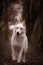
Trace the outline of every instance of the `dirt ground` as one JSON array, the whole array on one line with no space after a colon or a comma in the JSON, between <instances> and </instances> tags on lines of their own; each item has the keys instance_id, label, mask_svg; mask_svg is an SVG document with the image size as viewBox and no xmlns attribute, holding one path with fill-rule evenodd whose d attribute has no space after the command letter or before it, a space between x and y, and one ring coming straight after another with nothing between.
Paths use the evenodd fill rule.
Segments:
<instances>
[{"instance_id":1,"label":"dirt ground","mask_svg":"<svg viewBox=\"0 0 43 65\"><path fill-rule=\"evenodd\" d=\"M37 53L38 54L34 53L29 55L28 53L27 56L26 61L27 59L26 63L21 63L23 62L19 63L15 62L17 61L12 61L11 57L8 58L7 56L7 58L3 56L1 57L0 58L0 65L43 65L43 55L42 57L43 54L41 54L41 55Z\"/></svg>"}]
</instances>

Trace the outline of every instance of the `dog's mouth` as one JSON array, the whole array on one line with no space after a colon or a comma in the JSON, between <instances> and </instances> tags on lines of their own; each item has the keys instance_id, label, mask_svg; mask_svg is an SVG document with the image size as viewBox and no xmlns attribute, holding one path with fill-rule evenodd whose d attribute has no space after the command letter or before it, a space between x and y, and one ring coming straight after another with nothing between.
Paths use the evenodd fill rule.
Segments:
<instances>
[{"instance_id":1,"label":"dog's mouth","mask_svg":"<svg viewBox=\"0 0 43 65\"><path fill-rule=\"evenodd\" d=\"M23 32L19 33L20 32L16 32L17 39L19 37L20 38L24 36Z\"/></svg>"},{"instance_id":2,"label":"dog's mouth","mask_svg":"<svg viewBox=\"0 0 43 65\"><path fill-rule=\"evenodd\" d=\"M18 31L16 34L17 38L20 37L21 37L21 35Z\"/></svg>"}]
</instances>

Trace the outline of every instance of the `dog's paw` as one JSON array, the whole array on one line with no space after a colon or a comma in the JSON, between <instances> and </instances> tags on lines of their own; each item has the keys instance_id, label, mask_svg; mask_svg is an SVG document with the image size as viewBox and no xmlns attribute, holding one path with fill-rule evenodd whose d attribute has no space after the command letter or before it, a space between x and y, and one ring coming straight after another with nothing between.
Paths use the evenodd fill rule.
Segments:
<instances>
[{"instance_id":1,"label":"dog's paw","mask_svg":"<svg viewBox=\"0 0 43 65\"><path fill-rule=\"evenodd\" d=\"M23 60L22 62L25 63L27 61Z\"/></svg>"},{"instance_id":2,"label":"dog's paw","mask_svg":"<svg viewBox=\"0 0 43 65\"><path fill-rule=\"evenodd\" d=\"M24 59L22 59L22 62L25 63L27 61Z\"/></svg>"},{"instance_id":3,"label":"dog's paw","mask_svg":"<svg viewBox=\"0 0 43 65\"><path fill-rule=\"evenodd\" d=\"M21 63L21 61L19 60L17 60L17 63Z\"/></svg>"}]
</instances>

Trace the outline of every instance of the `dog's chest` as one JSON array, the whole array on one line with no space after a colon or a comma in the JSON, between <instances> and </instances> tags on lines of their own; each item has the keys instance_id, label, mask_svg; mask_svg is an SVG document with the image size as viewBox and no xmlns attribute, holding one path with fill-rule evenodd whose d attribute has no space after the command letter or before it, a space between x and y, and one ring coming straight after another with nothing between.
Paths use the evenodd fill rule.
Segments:
<instances>
[{"instance_id":1,"label":"dog's chest","mask_svg":"<svg viewBox=\"0 0 43 65\"><path fill-rule=\"evenodd\" d=\"M23 44L23 39L21 38L15 38L14 43L14 45L21 47Z\"/></svg>"}]
</instances>

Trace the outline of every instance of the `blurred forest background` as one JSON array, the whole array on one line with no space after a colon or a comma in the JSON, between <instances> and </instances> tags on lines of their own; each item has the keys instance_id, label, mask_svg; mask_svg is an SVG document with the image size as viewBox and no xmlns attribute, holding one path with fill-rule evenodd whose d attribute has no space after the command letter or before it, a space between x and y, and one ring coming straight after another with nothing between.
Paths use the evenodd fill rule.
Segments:
<instances>
[{"instance_id":1,"label":"blurred forest background","mask_svg":"<svg viewBox=\"0 0 43 65\"><path fill-rule=\"evenodd\" d=\"M23 6L23 8L22 17L23 21L25 19L26 24L26 28L28 40L29 44L28 42L29 48L28 46L28 51L26 59L27 60L26 64L33 65L39 65L37 64L42 65L43 65L43 27L42 29L43 25L43 17L42 19L43 15L43 12L42 1L38 0L0 0L0 65L20 65L16 63L14 63L11 59L11 47L9 39L10 34L11 30L10 32L8 27L10 26L8 25L14 24L16 24L14 23L18 20L14 19L17 14L17 10L20 8L22 8L21 6ZM18 4L17 7L18 8L14 8L15 3L16 4Z\"/></svg>"}]
</instances>

